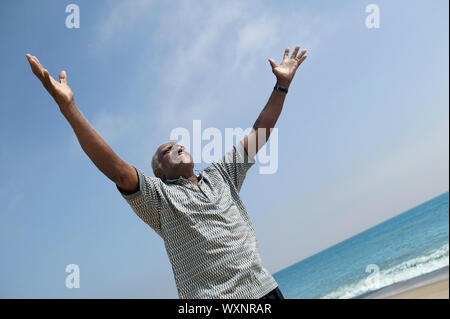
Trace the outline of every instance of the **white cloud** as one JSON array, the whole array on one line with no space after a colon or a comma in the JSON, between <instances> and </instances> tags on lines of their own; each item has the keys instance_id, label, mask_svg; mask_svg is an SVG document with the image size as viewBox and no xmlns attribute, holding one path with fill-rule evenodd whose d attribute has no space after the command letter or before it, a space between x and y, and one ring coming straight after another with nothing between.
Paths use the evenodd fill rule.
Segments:
<instances>
[{"instance_id":1,"label":"white cloud","mask_svg":"<svg viewBox=\"0 0 450 319\"><path fill-rule=\"evenodd\" d=\"M120 2L111 8L107 17L99 22L96 42L99 48L106 44L117 32L133 32L136 27L142 28L145 24L154 31L155 38L148 41L147 48L141 48L139 61L148 62L128 80L143 83L149 81L149 75L160 93L157 100L152 92L142 96L143 105L153 105L135 114L122 114L106 113L100 114L93 122L95 127L109 143L120 143L125 141L124 136L140 139L136 144L144 145L149 136L137 134L143 118L157 120L155 129L168 137L171 129L194 119L206 120L211 117L218 119L217 110L222 110L228 107L224 101L218 100L217 96L223 95L224 87L229 91L233 90L233 85L256 77L264 72L271 72L267 59L271 57L279 63L285 48L300 43L310 47L318 42L318 35L323 29L320 22L326 18L318 18L308 12L295 12L283 16L259 2L245 2L237 1L221 2L199 1L179 1L158 6L158 14L147 20L153 1L142 0L138 2ZM72 141L72 152L81 150L75 137ZM155 56L155 45L163 52L162 56ZM157 57L157 63L153 63Z\"/></svg>"},{"instance_id":2,"label":"white cloud","mask_svg":"<svg viewBox=\"0 0 450 319\"><path fill-rule=\"evenodd\" d=\"M265 59L270 55L270 50L273 50L276 45L278 35L280 30L279 25L280 22L278 17L274 15L262 15L247 22L238 30L237 41L235 44L235 60L231 67L231 68L235 73L238 69L241 74L250 74L254 69L258 61ZM284 48L279 48L280 52L284 52ZM279 64L281 61L277 61Z\"/></svg>"},{"instance_id":3,"label":"white cloud","mask_svg":"<svg viewBox=\"0 0 450 319\"><path fill-rule=\"evenodd\" d=\"M317 43L317 36L312 34L308 27L297 31L299 16L295 14L287 18L276 14L259 3L234 2L216 3L212 6L204 6L196 2L182 2L177 11L168 13L160 27L169 36L173 49L167 49L167 55L162 63L161 86L162 91L170 91L166 99L162 101L161 114L161 127L172 126L174 117L200 119L208 114L196 112L201 102L187 98L190 89L196 90L198 96L205 95L208 101L216 101L201 111L222 110L225 106L214 98L214 92L219 93L224 90L224 83L227 90L232 91L234 83L247 80L251 77L256 78L261 72L270 72L270 67L267 60L274 52L278 52L279 58L274 57L279 63L287 43L285 38L289 35L296 38L295 42L290 43L291 47L303 40L308 43ZM301 18L307 23L314 20L305 16ZM255 69L265 64L266 70ZM316 28L316 34L320 32L320 28ZM283 30L296 30L288 32Z\"/></svg>"},{"instance_id":4,"label":"white cloud","mask_svg":"<svg viewBox=\"0 0 450 319\"><path fill-rule=\"evenodd\" d=\"M124 30L128 30L133 28L139 20L145 18L149 11L153 3L153 0L140 0L126 1L124 0L119 2L115 1L113 6L105 19L101 20L97 28L96 43L100 46L104 45L109 40L113 37L113 35Z\"/></svg>"}]
</instances>

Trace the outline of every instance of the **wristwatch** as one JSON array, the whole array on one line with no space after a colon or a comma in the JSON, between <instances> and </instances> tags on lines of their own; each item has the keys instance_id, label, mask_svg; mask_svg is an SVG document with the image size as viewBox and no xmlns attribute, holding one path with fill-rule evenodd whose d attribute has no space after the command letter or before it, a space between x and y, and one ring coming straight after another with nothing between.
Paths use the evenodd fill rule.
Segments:
<instances>
[{"instance_id":1,"label":"wristwatch","mask_svg":"<svg viewBox=\"0 0 450 319\"><path fill-rule=\"evenodd\" d=\"M283 92L288 93L288 89L279 85L275 85L274 88L274 90L278 90Z\"/></svg>"}]
</instances>

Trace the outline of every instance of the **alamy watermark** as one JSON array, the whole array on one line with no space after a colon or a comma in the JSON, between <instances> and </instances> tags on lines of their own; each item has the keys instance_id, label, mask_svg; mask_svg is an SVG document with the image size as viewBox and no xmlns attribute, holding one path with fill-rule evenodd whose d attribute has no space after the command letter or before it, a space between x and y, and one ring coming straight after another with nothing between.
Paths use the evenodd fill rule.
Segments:
<instances>
[{"instance_id":1,"label":"alamy watermark","mask_svg":"<svg viewBox=\"0 0 450 319\"><path fill-rule=\"evenodd\" d=\"M65 283L66 287L70 289L75 288L80 288L80 269L78 265L76 264L70 264L66 266L65 272L70 274L66 276Z\"/></svg>"},{"instance_id":2,"label":"alamy watermark","mask_svg":"<svg viewBox=\"0 0 450 319\"><path fill-rule=\"evenodd\" d=\"M251 128L244 129L240 128L225 128L225 133L223 137L222 131L217 128L211 127L207 128L202 131L201 124L201 120L193 120L192 137L189 130L183 127L179 127L172 129L169 139L185 147L191 155L194 163L203 163L201 162L211 163L219 158L232 149L234 145L240 147L239 143L246 137L248 137L248 154L251 156L257 154L254 159L250 158L248 162L260 162L259 173L264 174L272 174L276 172L278 168L278 129L274 128L270 129L270 141L266 142L267 130L264 128L260 128L256 131ZM177 162L176 152L170 154L172 162ZM260 149L257 153L256 149L258 145ZM202 144L206 141L205 145Z\"/></svg>"},{"instance_id":3,"label":"alamy watermark","mask_svg":"<svg viewBox=\"0 0 450 319\"><path fill-rule=\"evenodd\" d=\"M380 270L379 266L376 264L368 264L365 271L367 273L372 273L365 279L365 283L367 286L374 287L379 287L380 285L380 276L381 278Z\"/></svg>"},{"instance_id":4,"label":"alamy watermark","mask_svg":"<svg viewBox=\"0 0 450 319\"><path fill-rule=\"evenodd\" d=\"M80 10L78 5L74 4L69 4L68 6L67 4L65 11L66 13L70 13L66 18L65 23L66 27L70 29L76 28L80 28Z\"/></svg>"},{"instance_id":5,"label":"alamy watermark","mask_svg":"<svg viewBox=\"0 0 450 319\"><path fill-rule=\"evenodd\" d=\"M365 11L365 12L370 14L365 18L365 24L368 29L376 28L376 29L380 28L380 10L378 5L376 4L370 4L366 6Z\"/></svg>"}]
</instances>

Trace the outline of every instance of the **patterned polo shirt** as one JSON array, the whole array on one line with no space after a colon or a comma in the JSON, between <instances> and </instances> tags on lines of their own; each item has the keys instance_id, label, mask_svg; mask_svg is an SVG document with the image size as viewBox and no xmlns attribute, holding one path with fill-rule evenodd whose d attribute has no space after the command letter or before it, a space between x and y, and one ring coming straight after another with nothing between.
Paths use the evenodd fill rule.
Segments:
<instances>
[{"instance_id":1,"label":"patterned polo shirt","mask_svg":"<svg viewBox=\"0 0 450 319\"><path fill-rule=\"evenodd\" d=\"M240 141L220 159L214 162L199 174L199 183L195 184L184 177L164 182L159 178L144 175L140 169L136 169L139 180L139 190L132 194L127 194L118 189L136 214L162 238L171 264L179 297L192 299L197 298L259 298L267 294L278 286L271 274L262 266L253 227L245 207L240 198L239 193L248 170L254 163Z\"/></svg>"}]
</instances>

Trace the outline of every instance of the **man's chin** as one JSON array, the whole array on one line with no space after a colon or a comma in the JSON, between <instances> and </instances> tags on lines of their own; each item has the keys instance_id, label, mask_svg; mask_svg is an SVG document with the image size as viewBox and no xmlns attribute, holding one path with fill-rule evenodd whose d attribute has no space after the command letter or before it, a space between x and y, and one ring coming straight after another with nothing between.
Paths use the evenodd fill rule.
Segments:
<instances>
[{"instance_id":1,"label":"man's chin","mask_svg":"<svg viewBox=\"0 0 450 319\"><path fill-rule=\"evenodd\" d=\"M178 171L182 171L184 172L189 169L193 168L194 165L193 164L191 161L180 161L179 163L175 163L174 166L174 170Z\"/></svg>"},{"instance_id":2,"label":"man's chin","mask_svg":"<svg viewBox=\"0 0 450 319\"><path fill-rule=\"evenodd\" d=\"M193 164L190 157L186 155L183 154L174 159L175 164L180 165L180 164L187 165Z\"/></svg>"}]
</instances>

